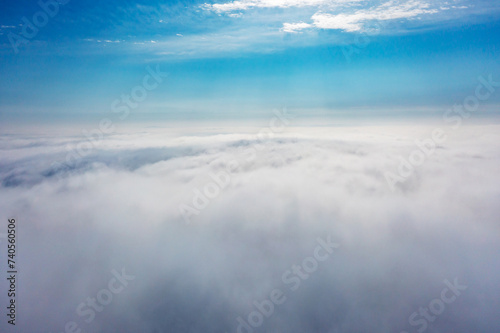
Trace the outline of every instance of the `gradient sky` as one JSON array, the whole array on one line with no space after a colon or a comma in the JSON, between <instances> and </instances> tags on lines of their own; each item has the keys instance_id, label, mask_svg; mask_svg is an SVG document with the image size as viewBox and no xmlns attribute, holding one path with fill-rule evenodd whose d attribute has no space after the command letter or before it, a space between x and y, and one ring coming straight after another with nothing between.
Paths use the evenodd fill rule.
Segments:
<instances>
[{"instance_id":1,"label":"gradient sky","mask_svg":"<svg viewBox=\"0 0 500 333\"><path fill-rule=\"evenodd\" d=\"M382 1L360 0L283 0L199 1L71 1L60 5L57 13L33 36L14 46L26 25L24 17L31 22L42 9L37 1L5 1L0 4L0 120L19 119L55 120L99 116L110 112L112 102L142 82L148 65L169 73L168 78L133 111L138 114L170 119L250 118L269 113L269 109L286 106L305 116L364 116L382 114L413 116L428 112L439 114L475 91L478 76L491 74L500 80L500 66L498 62L500 35L500 1L482 0L425 1L421 0ZM497 96L484 104L484 110L495 112L500 101Z\"/></svg>"}]
</instances>

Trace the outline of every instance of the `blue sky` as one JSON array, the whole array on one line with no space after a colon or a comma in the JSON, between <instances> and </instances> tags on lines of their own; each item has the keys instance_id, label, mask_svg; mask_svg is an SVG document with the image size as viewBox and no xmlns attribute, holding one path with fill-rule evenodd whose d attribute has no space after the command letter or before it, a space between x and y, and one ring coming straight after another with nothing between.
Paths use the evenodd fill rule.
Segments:
<instances>
[{"instance_id":1,"label":"blue sky","mask_svg":"<svg viewBox=\"0 0 500 333\"><path fill-rule=\"evenodd\" d=\"M368 116L387 113L397 116L414 116L424 113L442 114L442 110L460 101L473 92L479 75L492 75L500 79L500 67L497 60L500 31L500 1L473 1L467 0L435 1L413 0L389 1L341 0L243 0L239 1L67 1L61 1L55 14L26 39L26 22L43 19L42 9L37 1L2 1L0 13L0 119L73 119L97 116L110 112L112 102L142 82L147 66L158 66L170 75L133 111L139 115L170 119L249 118L267 114L270 109L285 106L307 116ZM484 108L495 112L499 99L486 101Z\"/></svg>"}]
</instances>

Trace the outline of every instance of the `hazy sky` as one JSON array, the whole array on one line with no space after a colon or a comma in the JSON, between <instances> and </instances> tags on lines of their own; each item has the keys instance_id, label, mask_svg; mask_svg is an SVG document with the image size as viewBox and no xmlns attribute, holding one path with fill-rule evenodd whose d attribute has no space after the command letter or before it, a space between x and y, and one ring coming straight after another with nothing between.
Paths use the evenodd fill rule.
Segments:
<instances>
[{"instance_id":1,"label":"hazy sky","mask_svg":"<svg viewBox=\"0 0 500 333\"><path fill-rule=\"evenodd\" d=\"M96 1L90 0L47 6L51 15L41 14L42 8L36 1L3 1L0 5L0 120L14 118L55 120L110 112L112 103L141 83L147 73L146 66L157 67L170 75L141 102L133 111L177 118L255 117L265 109L283 106L302 110L304 115L356 114L373 110L392 110L404 115L412 115L428 110L442 109L462 100L474 90L479 75L500 74L498 58L500 2L488 0L425 1L421 0L381 1L358 0L250 0L213 2L195 1ZM497 97L486 101L490 108L499 102ZM35 32L30 26L38 23Z\"/></svg>"}]
</instances>

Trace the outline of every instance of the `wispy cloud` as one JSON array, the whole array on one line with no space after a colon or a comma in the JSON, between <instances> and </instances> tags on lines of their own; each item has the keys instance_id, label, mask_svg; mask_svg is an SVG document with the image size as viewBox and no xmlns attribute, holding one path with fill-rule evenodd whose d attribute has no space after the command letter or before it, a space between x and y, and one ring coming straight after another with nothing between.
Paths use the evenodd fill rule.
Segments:
<instances>
[{"instance_id":1,"label":"wispy cloud","mask_svg":"<svg viewBox=\"0 0 500 333\"><path fill-rule=\"evenodd\" d=\"M70 49L85 53L116 52L148 53L148 58L167 55L195 58L246 53L264 53L299 46L343 44L348 38L340 32L358 33L363 32L374 22L387 22L381 33L388 35L432 27L439 28L439 23L462 25L469 20L490 20L492 13L500 11L500 6L494 2L482 0L475 1L469 0L316 0L216 0L209 3L202 0L193 3L133 5L86 7L77 15L71 12L64 13L64 23L78 28L58 29L57 36L69 43L85 43L82 51L75 45ZM0 26L0 33L7 34L12 30L20 34L11 24ZM89 21L100 23L89 26L84 32L81 28ZM7 50L7 38L1 45ZM47 35L56 33L47 29ZM31 47L42 47L46 44L34 45ZM294 34L297 38L286 36ZM320 34L326 30L329 34Z\"/></svg>"},{"instance_id":2,"label":"wispy cloud","mask_svg":"<svg viewBox=\"0 0 500 333\"><path fill-rule=\"evenodd\" d=\"M270 0L244 0L224 3L206 4L202 8L221 14L225 13L232 17L234 11L248 11L253 9L272 8L290 9L294 8L311 7L313 14L308 17L310 23L302 21L294 23L287 20L283 24L281 31L288 33L296 33L304 29L312 28L340 30L348 32L355 32L362 31L366 22L377 20L383 21L418 18L424 15L438 14L443 11L452 9L457 10L469 8L465 6L456 6L446 2L439 1L432 3L420 0L391 0L381 4L375 5L371 2L364 0L282 0L275 1ZM308 11L303 14L307 15Z\"/></svg>"},{"instance_id":3,"label":"wispy cloud","mask_svg":"<svg viewBox=\"0 0 500 333\"><path fill-rule=\"evenodd\" d=\"M242 10L246 10L252 8L286 8L293 7L316 6L328 4L333 2L330 0L243 0L241 1L234 1L226 3L206 4L205 3L204 7L218 12L226 12ZM355 0L347 0L343 1L336 1L339 2L352 2L357 1ZM358 2L363 0L357 0Z\"/></svg>"},{"instance_id":4,"label":"wispy cloud","mask_svg":"<svg viewBox=\"0 0 500 333\"><path fill-rule=\"evenodd\" d=\"M389 1L377 7L368 9L360 10L350 13L333 14L321 12L316 13L312 17L315 27L322 29L337 29L349 32L362 31L365 22L374 20L381 21L413 18L425 14L434 14L439 12L439 10L431 7L428 3L420 1L411 1L403 3L397 3L394 1Z\"/></svg>"}]
</instances>

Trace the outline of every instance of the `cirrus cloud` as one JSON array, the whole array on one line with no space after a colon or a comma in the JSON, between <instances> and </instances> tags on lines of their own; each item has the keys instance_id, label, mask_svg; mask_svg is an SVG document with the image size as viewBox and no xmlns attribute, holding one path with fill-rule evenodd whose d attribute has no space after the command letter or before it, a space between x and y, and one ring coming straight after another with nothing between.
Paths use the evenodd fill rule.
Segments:
<instances>
[{"instance_id":1,"label":"cirrus cloud","mask_svg":"<svg viewBox=\"0 0 500 333\"><path fill-rule=\"evenodd\" d=\"M320 29L327 29L342 30L348 32L353 32L362 31L365 23L371 21L385 21L401 19L408 19L420 17L424 15L429 15L452 9L464 9L468 6L453 6L446 2L433 3L423 0L392 0L376 5L368 1L362 0L346 0L342 1L322 0L245 0L223 3L205 4L203 8L220 13L230 13L234 11L245 11L258 8L279 8L286 9L306 7L315 8L315 13L309 18L313 21L309 23L300 22L296 23L284 22L281 31L291 33L295 33L301 30L313 27Z\"/></svg>"},{"instance_id":2,"label":"cirrus cloud","mask_svg":"<svg viewBox=\"0 0 500 333\"><path fill-rule=\"evenodd\" d=\"M346 0L342 1L322 0L244 0L240 1L235 1L224 3L209 4L205 4L205 8L220 12L227 12L239 10L246 10L252 8L283 8L298 7L313 6L330 5L335 3L339 3L356 2L356 0ZM358 1L364 1L362 0L357 0Z\"/></svg>"}]
</instances>

